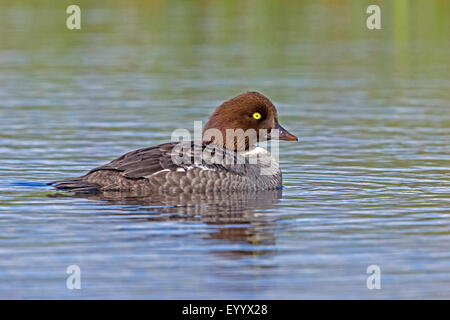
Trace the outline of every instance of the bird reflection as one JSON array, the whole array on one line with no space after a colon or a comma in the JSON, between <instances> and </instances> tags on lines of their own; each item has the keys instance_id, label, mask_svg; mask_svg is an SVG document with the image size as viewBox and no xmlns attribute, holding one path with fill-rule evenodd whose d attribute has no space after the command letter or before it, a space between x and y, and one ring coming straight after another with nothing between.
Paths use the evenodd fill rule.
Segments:
<instances>
[{"instance_id":1,"label":"bird reflection","mask_svg":"<svg viewBox=\"0 0 450 320\"><path fill-rule=\"evenodd\" d=\"M120 192L105 192L94 194L77 194L73 197L81 197L93 200L100 201L97 205L109 204L116 205L121 214L128 216L132 219L141 219L147 221L184 221L201 222L214 227L207 235L206 239L243 244L242 249L216 252L229 257L238 257L244 255L258 255L272 253L272 249L267 249L267 245L272 248L275 243L275 238L273 234L273 219L266 212L278 208L282 193L281 189L276 191L219 193L183 194L166 194L149 197L143 197L135 194ZM130 206L136 206L136 209L130 210ZM139 214L143 214L143 218L139 218Z\"/></svg>"}]
</instances>

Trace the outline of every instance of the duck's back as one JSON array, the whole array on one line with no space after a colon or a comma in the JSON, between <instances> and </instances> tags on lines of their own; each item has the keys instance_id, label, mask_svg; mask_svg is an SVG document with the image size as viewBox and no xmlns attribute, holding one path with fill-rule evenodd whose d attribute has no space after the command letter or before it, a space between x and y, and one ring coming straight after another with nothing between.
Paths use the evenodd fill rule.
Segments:
<instances>
[{"instance_id":1,"label":"duck's back","mask_svg":"<svg viewBox=\"0 0 450 320\"><path fill-rule=\"evenodd\" d=\"M67 190L78 193L86 193L108 191L130 192L141 195L160 193L239 191L273 190L281 187L281 173L276 162L275 167L264 173L263 162L267 166L268 162L275 163L270 155L255 163L245 157L227 149L202 143L188 142L190 143L167 143L130 152L102 166L98 167L81 177L54 182L53 186L59 189Z\"/></svg>"}]
</instances>

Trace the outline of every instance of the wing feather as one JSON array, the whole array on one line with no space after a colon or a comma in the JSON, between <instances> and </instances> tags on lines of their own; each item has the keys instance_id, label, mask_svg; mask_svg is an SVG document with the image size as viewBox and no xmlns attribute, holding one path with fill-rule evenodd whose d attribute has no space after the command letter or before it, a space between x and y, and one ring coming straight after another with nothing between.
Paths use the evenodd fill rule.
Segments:
<instances>
[{"instance_id":1,"label":"wing feather","mask_svg":"<svg viewBox=\"0 0 450 320\"><path fill-rule=\"evenodd\" d=\"M197 144L194 142L187 142L184 149L173 149L179 143L176 142L172 143L167 143L131 151L104 165L94 168L85 175L77 178L68 179L52 183L56 188L74 191L84 191L88 192L99 191L106 187L113 186L117 186L117 189L129 188L133 186L135 180L146 179L151 176L157 181L164 183L165 176L153 174L164 171L176 171L181 168L187 173L180 172L180 175L189 174L190 169L197 168L214 170L236 174L241 176L246 174L248 169L246 164L236 164L237 155L232 151L215 146L213 150L209 150L209 158L201 158L200 164L195 163L194 153L198 151L204 152L205 148L211 147L206 143ZM228 164L225 160L225 156L235 160L234 164ZM224 156L222 159L217 160L217 150L220 150ZM180 162L179 159L185 159ZM213 157L215 161L211 161Z\"/></svg>"}]
</instances>

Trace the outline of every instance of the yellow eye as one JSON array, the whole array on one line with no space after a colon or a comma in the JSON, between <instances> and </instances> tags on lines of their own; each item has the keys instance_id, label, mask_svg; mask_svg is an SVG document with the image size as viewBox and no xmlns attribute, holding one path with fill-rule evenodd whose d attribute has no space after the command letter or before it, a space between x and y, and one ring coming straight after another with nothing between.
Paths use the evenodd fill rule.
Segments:
<instances>
[{"instance_id":1,"label":"yellow eye","mask_svg":"<svg viewBox=\"0 0 450 320\"><path fill-rule=\"evenodd\" d=\"M261 119L261 114L257 112L256 112L253 114L253 118L257 120Z\"/></svg>"}]
</instances>

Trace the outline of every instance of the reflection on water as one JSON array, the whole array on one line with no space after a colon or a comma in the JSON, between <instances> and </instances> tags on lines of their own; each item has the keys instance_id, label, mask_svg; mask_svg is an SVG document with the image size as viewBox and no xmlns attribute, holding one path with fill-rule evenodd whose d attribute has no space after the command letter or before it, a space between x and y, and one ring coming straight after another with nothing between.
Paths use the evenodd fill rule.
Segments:
<instances>
[{"instance_id":1,"label":"reflection on water","mask_svg":"<svg viewBox=\"0 0 450 320\"><path fill-rule=\"evenodd\" d=\"M70 31L65 28L65 2L0 0L0 298L239 298L450 298L450 156L450 81L448 69L450 62L450 1L379 1L382 12L382 30L367 30L365 1L287 1L265 0L223 1L77 1L82 10L82 31ZM131 150L169 141L174 128L193 129L193 121L204 120L221 101L247 90L257 90L270 97L278 108L280 121L301 139L299 143L280 143L280 163L283 174L283 194L274 193L201 195L144 199L109 194L85 198L57 192L45 183L80 175ZM79 264L82 274L82 290L66 290L66 267ZM366 283L368 265L380 266L382 290L367 290Z\"/></svg>"},{"instance_id":2,"label":"reflection on water","mask_svg":"<svg viewBox=\"0 0 450 320\"><path fill-rule=\"evenodd\" d=\"M221 227L206 235L206 239L215 239L227 241L243 242L254 245L250 250L230 250L221 254L254 254L260 251L257 245L274 244L275 238L268 229L262 227L270 225L272 221L263 215L258 214L258 210L270 210L279 208L278 204L282 194L282 190L274 190L255 193L244 192L165 195L159 195L151 197L136 197L125 192L107 192L91 195L80 196L88 199L106 201L109 205L124 206L123 212L116 213L120 215L131 216L137 222L172 221L197 222ZM130 206L138 208L140 214L128 210ZM56 194L51 197L60 197L66 195ZM103 206L106 204L102 202L96 205Z\"/></svg>"}]
</instances>

